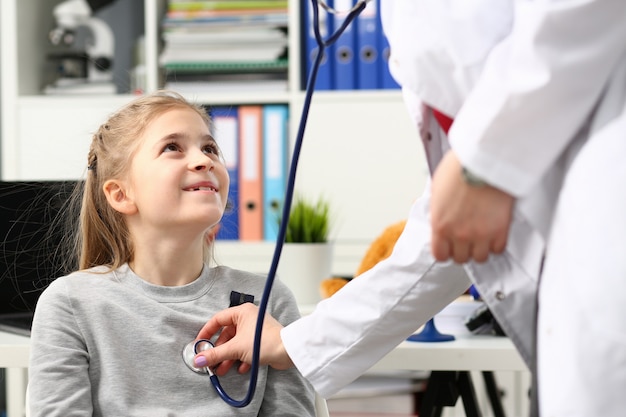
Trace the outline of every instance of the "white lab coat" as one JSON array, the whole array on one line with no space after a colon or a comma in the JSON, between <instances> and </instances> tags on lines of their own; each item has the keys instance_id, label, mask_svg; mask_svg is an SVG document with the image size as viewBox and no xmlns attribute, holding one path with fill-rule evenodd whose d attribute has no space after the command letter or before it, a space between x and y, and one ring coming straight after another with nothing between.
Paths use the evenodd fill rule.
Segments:
<instances>
[{"instance_id":1,"label":"white lab coat","mask_svg":"<svg viewBox=\"0 0 626 417\"><path fill-rule=\"evenodd\" d=\"M431 118L417 111L421 101L457 117L449 135L462 163L487 180L519 197L507 249L504 255L492 257L487 264L468 264L465 268L497 318L528 362L533 342L533 314L538 274L546 238L550 242L541 295L539 355L541 379L540 394L543 416L601 415L610 416L624 413L626 397L618 398L625 385L624 307L626 267L615 260L606 285L588 289L591 267L600 263L602 236L572 234L572 223L581 222L591 228L595 202L573 189L585 185L584 192L610 201L624 214L624 187L626 176L617 158L624 160L623 94L606 95L605 89L611 80L626 79L619 65L624 56L626 3L621 0L516 1L514 10L515 22L512 33L496 47L482 69L486 52L509 32L506 23L486 32L482 40L462 34L464 29L475 34L477 26L467 22L479 15L471 10L494 11L493 21L486 17L480 22L506 22L507 6L486 0L438 2L455 13L438 15L440 19L468 17L466 24L439 25L436 20L428 29L442 31L431 38L442 40L438 47L419 49L416 34L422 26L414 22L425 16L423 7L438 8L433 1L394 0L383 3L385 26L392 48L391 70L403 86L409 110L423 129L434 131ZM298 368L322 395L329 396L351 381L463 291L470 283L462 269L451 264L435 264L430 254L427 195L417 201L409 214L407 226L391 256L320 304L314 313L285 328L281 333L286 348ZM612 325L592 333L599 337L578 350L571 347L584 341L585 330L575 320L586 324L604 299L611 299L611 307L603 316ZM626 218L608 210L601 224L603 232L616 225L615 237L624 235ZM579 295L585 291L598 292L598 297L584 300L590 309L577 309L575 303L564 303L559 293ZM616 152L593 143L585 126L603 133ZM610 390L597 377L590 385L579 380L608 373L616 389ZM616 164L598 166L598 154ZM615 180L609 182L598 181L608 170ZM551 234L552 217L560 195L554 229ZM598 353L602 351L612 352L608 362ZM616 238L609 248L624 249ZM464 41L477 41L468 53ZM567 216L575 203L578 217ZM589 268L578 270L572 258ZM587 241L595 242L592 259ZM586 175L596 181L575 181ZM591 113L598 103L603 111ZM467 101L461 108L460 102L469 93ZM611 283L620 291L612 291L607 283ZM593 343L603 347L589 349ZM559 194L566 173L565 185Z\"/></svg>"},{"instance_id":2,"label":"white lab coat","mask_svg":"<svg viewBox=\"0 0 626 417\"><path fill-rule=\"evenodd\" d=\"M512 35L496 47L487 62L478 82L458 114L450 133L451 143L462 163L483 178L516 196L533 200L531 205L520 201L519 208L548 241L546 261L539 292L538 344L537 349L540 416L623 416L626 409L626 289L626 171L623 164L626 159L626 3L622 0L561 0L557 1L516 1L515 23Z\"/></svg>"}]
</instances>

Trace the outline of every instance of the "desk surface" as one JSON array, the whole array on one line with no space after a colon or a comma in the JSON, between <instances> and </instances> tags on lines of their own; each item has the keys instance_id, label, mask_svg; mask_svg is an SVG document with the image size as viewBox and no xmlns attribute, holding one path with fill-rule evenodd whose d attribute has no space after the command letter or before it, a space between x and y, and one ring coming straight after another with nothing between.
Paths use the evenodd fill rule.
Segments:
<instances>
[{"instance_id":1,"label":"desk surface","mask_svg":"<svg viewBox=\"0 0 626 417\"><path fill-rule=\"evenodd\" d=\"M469 336L459 335L454 341L435 343L406 342L402 343L378 362L372 369L384 371L393 370L491 370L526 371L527 367L512 343L508 338L483 335L479 336L473 335ZM30 344L30 338L0 331L0 368L15 367L28 367Z\"/></svg>"},{"instance_id":2,"label":"desk surface","mask_svg":"<svg viewBox=\"0 0 626 417\"><path fill-rule=\"evenodd\" d=\"M0 331L0 368L8 368L13 367L24 368L28 367L30 347L30 338L6 332Z\"/></svg>"},{"instance_id":3,"label":"desk surface","mask_svg":"<svg viewBox=\"0 0 626 417\"><path fill-rule=\"evenodd\" d=\"M443 370L458 371L462 370L475 371L487 370L498 371L528 371L527 367L510 339L503 337L484 335L457 335L455 341L433 343L413 342L404 341L370 369L374 371L405 370Z\"/></svg>"}]
</instances>

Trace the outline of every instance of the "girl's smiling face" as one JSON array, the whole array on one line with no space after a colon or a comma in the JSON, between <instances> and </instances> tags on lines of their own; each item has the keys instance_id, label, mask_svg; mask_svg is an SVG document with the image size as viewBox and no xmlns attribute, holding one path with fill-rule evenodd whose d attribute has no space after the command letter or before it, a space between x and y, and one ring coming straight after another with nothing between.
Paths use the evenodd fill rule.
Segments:
<instances>
[{"instance_id":1,"label":"girl's smiling face","mask_svg":"<svg viewBox=\"0 0 626 417\"><path fill-rule=\"evenodd\" d=\"M129 192L143 224L166 229L171 227L192 226L192 230L202 231L219 222L224 212L228 198L229 176L220 154L219 149L204 120L194 110L182 108L174 108L156 117L147 127L139 139L140 144L133 158L129 176Z\"/></svg>"}]
</instances>

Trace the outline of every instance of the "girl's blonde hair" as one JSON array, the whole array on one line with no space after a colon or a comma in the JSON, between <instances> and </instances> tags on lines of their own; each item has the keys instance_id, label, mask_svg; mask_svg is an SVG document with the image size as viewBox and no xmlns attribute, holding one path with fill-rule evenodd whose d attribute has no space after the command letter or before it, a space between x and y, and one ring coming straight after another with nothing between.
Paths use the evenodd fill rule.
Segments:
<instances>
[{"instance_id":1,"label":"girl's blonde hair","mask_svg":"<svg viewBox=\"0 0 626 417\"><path fill-rule=\"evenodd\" d=\"M93 136L88 156L88 169L82 192L79 227L74 246L78 256L79 269L85 269L99 265L105 265L113 270L133 259L133 246L128 228L123 216L109 205L104 194L103 185L107 180L124 178L127 174L133 157L140 143L139 139L150 122L167 111L174 109L190 109L200 115L210 129L211 121L205 109L188 101L176 92L161 90L134 100L109 117Z\"/></svg>"}]
</instances>

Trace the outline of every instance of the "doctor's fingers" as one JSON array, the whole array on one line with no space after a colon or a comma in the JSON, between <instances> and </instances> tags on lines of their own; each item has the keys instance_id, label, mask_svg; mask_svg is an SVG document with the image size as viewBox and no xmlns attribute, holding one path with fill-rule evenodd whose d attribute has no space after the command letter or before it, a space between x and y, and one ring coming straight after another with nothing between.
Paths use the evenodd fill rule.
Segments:
<instances>
[{"instance_id":1,"label":"doctor's fingers","mask_svg":"<svg viewBox=\"0 0 626 417\"><path fill-rule=\"evenodd\" d=\"M196 367L210 367L219 376L223 375L240 361L246 363L252 363L252 346L244 340L241 344L243 337L238 335L226 342L200 352L194 358L194 363ZM246 367L240 368L240 372L245 371Z\"/></svg>"},{"instance_id":2,"label":"doctor's fingers","mask_svg":"<svg viewBox=\"0 0 626 417\"><path fill-rule=\"evenodd\" d=\"M488 260L490 253L501 253L504 249L506 241L506 237L502 238L499 234L496 238L492 239L486 238L477 238L470 242L463 240L458 240L454 241L450 244L451 250L451 256L454 261L459 264L465 263L469 261L474 261L480 263L486 262Z\"/></svg>"},{"instance_id":3,"label":"doctor's fingers","mask_svg":"<svg viewBox=\"0 0 626 417\"><path fill-rule=\"evenodd\" d=\"M241 353L237 353L237 349L230 345L222 347L219 347L227 343L236 337L236 332L237 330L235 326L225 326L215 342L215 349L221 350L222 349L226 349L225 354L229 356L234 356L233 360L229 359L222 362L214 369L215 373L219 376L226 374L235 364L239 362L240 357L245 357L247 352L245 350ZM245 362L241 362L238 368L238 373L244 373L248 372L251 366ZM237 340L233 340L233 345L236 344Z\"/></svg>"},{"instance_id":4,"label":"doctor's fingers","mask_svg":"<svg viewBox=\"0 0 626 417\"><path fill-rule=\"evenodd\" d=\"M226 375L231 368L238 362L234 360L227 360L220 363L216 366L212 368L213 372L218 376L222 376ZM209 361L207 358L207 362Z\"/></svg>"},{"instance_id":5,"label":"doctor's fingers","mask_svg":"<svg viewBox=\"0 0 626 417\"><path fill-rule=\"evenodd\" d=\"M471 258L475 261L481 263L487 261L490 251L490 243L487 241L483 241L479 242L475 242L472 247Z\"/></svg>"},{"instance_id":6,"label":"doctor's fingers","mask_svg":"<svg viewBox=\"0 0 626 417\"><path fill-rule=\"evenodd\" d=\"M504 248L506 241L506 236L503 244L501 236L496 240L488 240L487 238L477 239L472 241L465 239L455 237L445 238L440 236L436 238L433 235L433 241L432 246L433 256L439 261L445 261L451 258L457 263L460 264L473 260L480 263L484 262L488 259L490 252L500 253ZM500 250L498 252L494 249Z\"/></svg>"},{"instance_id":7,"label":"doctor's fingers","mask_svg":"<svg viewBox=\"0 0 626 417\"><path fill-rule=\"evenodd\" d=\"M233 325L231 326L227 326L223 327L217 338L214 343L215 347L226 343L235 337L237 333L237 327Z\"/></svg>"},{"instance_id":8,"label":"doctor's fingers","mask_svg":"<svg viewBox=\"0 0 626 417\"><path fill-rule=\"evenodd\" d=\"M465 241L459 240L455 242L452 242L451 247L451 257L456 263L461 264L467 262L470 258L471 249L471 245Z\"/></svg>"},{"instance_id":9,"label":"doctor's fingers","mask_svg":"<svg viewBox=\"0 0 626 417\"><path fill-rule=\"evenodd\" d=\"M509 228L507 227L494 237L491 242L490 251L493 253L498 254L502 253L505 249L507 244Z\"/></svg>"},{"instance_id":10,"label":"doctor's fingers","mask_svg":"<svg viewBox=\"0 0 626 417\"><path fill-rule=\"evenodd\" d=\"M197 335L197 339L210 339L219 331L228 326L234 326L235 329L249 321L256 322L256 318L258 314L258 307L257 307L251 303L244 303L244 304L226 309L219 312L209 319Z\"/></svg>"},{"instance_id":11,"label":"doctor's fingers","mask_svg":"<svg viewBox=\"0 0 626 417\"><path fill-rule=\"evenodd\" d=\"M218 376L223 376L234 366L239 362L235 359L230 359L233 355L238 356L239 354L227 344L222 344L224 345L214 347L214 348L205 350L197 354L194 359L194 363L196 367L209 367ZM244 364L237 369L241 373L245 373L250 369L250 365Z\"/></svg>"},{"instance_id":12,"label":"doctor's fingers","mask_svg":"<svg viewBox=\"0 0 626 417\"><path fill-rule=\"evenodd\" d=\"M472 260L479 262L483 262L487 260L489 253L489 243L485 241L478 241L470 243L463 241L459 241L451 243L451 256L455 263L462 264Z\"/></svg>"},{"instance_id":13,"label":"doctor's fingers","mask_svg":"<svg viewBox=\"0 0 626 417\"><path fill-rule=\"evenodd\" d=\"M451 242L446 238L433 232L431 239L431 251L433 256L436 260L441 262L446 261L450 258L451 254Z\"/></svg>"},{"instance_id":14,"label":"doctor's fingers","mask_svg":"<svg viewBox=\"0 0 626 417\"><path fill-rule=\"evenodd\" d=\"M490 244L486 239L461 237L450 232L446 235L442 234L438 235L433 234L431 248L434 257L439 261L446 261L451 258L455 263L462 264L474 259L479 262L485 261L488 256Z\"/></svg>"},{"instance_id":15,"label":"doctor's fingers","mask_svg":"<svg viewBox=\"0 0 626 417\"><path fill-rule=\"evenodd\" d=\"M239 364L237 371L242 374L249 372L252 366L246 363L233 360L227 360L222 362L217 366L213 369L215 374L219 376L223 376L227 374L230 369L237 364Z\"/></svg>"}]
</instances>

